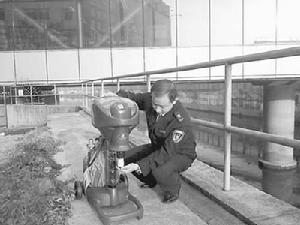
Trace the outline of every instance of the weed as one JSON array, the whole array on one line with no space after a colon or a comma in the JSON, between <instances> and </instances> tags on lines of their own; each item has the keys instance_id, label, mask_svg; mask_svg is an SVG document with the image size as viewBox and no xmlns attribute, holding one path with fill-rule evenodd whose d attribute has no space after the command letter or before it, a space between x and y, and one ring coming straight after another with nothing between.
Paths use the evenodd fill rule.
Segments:
<instances>
[{"instance_id":1,"label":"weed","mask_svg":"<svg viewBox=\"0 0 300 225\"><path fill-rule=\"evenodd\" d=\"M53 155L58 151L58 146L60 143L56 141L46 129L37 129L26 134L16 145L16 153L6 162L0 165L0 224L9 225L38 225L42 224L49 225L57 225L66 224L67 219L70 214L70 198L71 192L65 183L55 179L60 173L61 165L57 164L53 159Z\"/></svg>"}]
</instances>

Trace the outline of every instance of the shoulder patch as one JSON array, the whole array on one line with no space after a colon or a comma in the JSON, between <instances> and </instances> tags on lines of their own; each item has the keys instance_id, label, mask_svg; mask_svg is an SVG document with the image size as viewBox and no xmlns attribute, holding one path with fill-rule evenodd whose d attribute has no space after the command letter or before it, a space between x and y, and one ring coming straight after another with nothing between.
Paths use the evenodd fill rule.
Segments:
<instances>
[{"instance_id":1,"label":"shoulder patch","mask_svg":"<svg viewBox=\"0 0 300 225\"><path fill-rule=\"evenodd\" d=\"M173 133L173 142L175 143L179 143L183 138L185 134L183 131L179 130L174 130Z\"/></svg>"},{"instance_id":2,"label":"shoulder patch","mask_svg":"<svg viewBox=\"0 0 300 225\"><path fill-rule=\"evenodd\" d=\"M177 110L174 114L176 118L179 122L181 122L185 119L184 118Z\"/></svg>"}]
</instances>

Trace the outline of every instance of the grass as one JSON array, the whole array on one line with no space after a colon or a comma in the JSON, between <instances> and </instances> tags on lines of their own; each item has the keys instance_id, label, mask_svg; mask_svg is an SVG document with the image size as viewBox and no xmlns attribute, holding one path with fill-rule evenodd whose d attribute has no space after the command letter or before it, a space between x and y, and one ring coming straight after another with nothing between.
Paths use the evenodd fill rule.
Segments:
<instances>
[{"instance_id":1,"label":"grass","mask_svg":"<svg viewBox=\"0 0 300 225\"><path fill-rule=\"evenodd\" d=\"M6 225L12 225L16 224L21 225L38 225L42 224L47 225L57 225L66 224L68 216L70 216L70 204L71 190L69 190L67 184L56 179L59 174L62 167L53 160L53 156L58 150L59 144L46 129L37 129L26 134L19 140L15 147L14 155L6 161L0 165L0 224Z\"/></svg>"}]
</instances>

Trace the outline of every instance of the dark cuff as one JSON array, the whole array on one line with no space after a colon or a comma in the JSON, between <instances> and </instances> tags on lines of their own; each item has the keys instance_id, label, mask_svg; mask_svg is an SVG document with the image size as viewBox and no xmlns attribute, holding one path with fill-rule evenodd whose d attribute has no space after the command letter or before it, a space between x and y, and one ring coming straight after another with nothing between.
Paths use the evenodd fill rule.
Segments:
<instances>
[{"instance_id":1,"label":"dark cuff","mask_svg":"<svg viewBox=\"0 0 300 225\"><path fill-rule=\"evenodd\" d=\"M148 158L145 158L141 160L136 163L138 164L143 175L143 176L147 176L150 172L150 165L149 160L146 159Z\"/></svg>"}]
</instances>

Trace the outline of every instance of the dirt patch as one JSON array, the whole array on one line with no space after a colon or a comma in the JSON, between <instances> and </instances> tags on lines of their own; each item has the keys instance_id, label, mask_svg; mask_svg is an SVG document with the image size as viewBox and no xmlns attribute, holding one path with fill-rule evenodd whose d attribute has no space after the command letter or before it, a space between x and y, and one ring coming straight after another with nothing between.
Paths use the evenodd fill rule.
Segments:
<instances>
[{"instance_id":1,"label":"dirt patch","mask_svg":"<svg viewBox=\"0 0 300 225\"><path fill-rule=\"evenodd\" d=\"M0 224L9 225L41 224L50 225L66 224L67 219L70 214L70 202L72 194L67 185L67 182L61 182L55 178L59 175L62 167L53 160L53 156L58 150L60 143L53 138L46 128L41 128L24 135L5 136L0 138L0 178L1 182L0 189Z\"/></svg>"},{"instance_id":2,"label":"dirt patch","mask_svg":"<svg viewBox=\"0 0 300 225\"><path fill-rule=\"evenodd\" d=\"M20 141L22 140L24 135L10 135L6 136L0 135L0 164L6 163L8 159L13 157L14 153L15 155L17 150L16 148L16 144Z\"/></svg>"}]
</instances>

